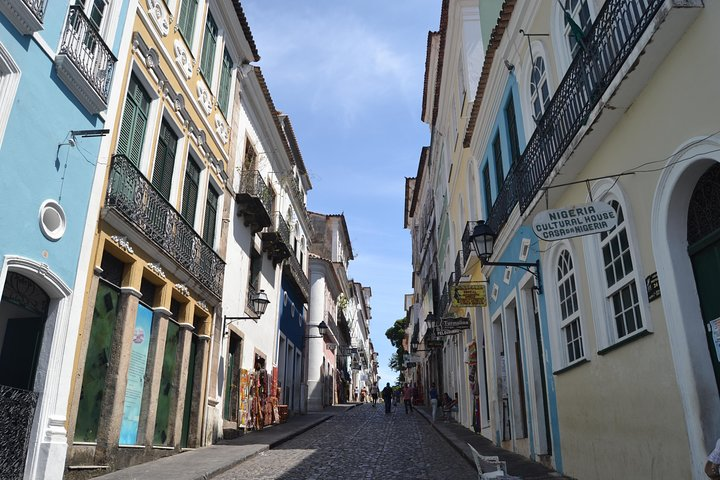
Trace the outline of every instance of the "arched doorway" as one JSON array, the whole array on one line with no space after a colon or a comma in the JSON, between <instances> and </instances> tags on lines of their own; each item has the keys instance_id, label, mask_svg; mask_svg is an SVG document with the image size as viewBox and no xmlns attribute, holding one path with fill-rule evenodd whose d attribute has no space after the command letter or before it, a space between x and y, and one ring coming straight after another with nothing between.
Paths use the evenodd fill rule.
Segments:
<instances>
[{"instance_id":1,"label":"arched doorway","mask_svg":"<svg viewBox=\"0 0 720 480\"><path fill-rule=\"evenodd\" d=\"M50 302L50 297L32 280L14 271L8 271L0 300L0 434L6 446L0 454L0 478L22 478L25 467L25 461L30 440L30 435L39 394L34 391L36 374Z\"/></svg>"},{"instance_id":2,"label":"arched doorway","mask_svg":"<svg viewBox=\"0 0 720 480\"><path fill-rule=\"evenodd\" d=\"M705 332L717 387L720 392L720 297L717 290L717 279L720 274L720 214L717 208L720 203L720 164L714 163L699 179L693 191L688 210L687 230L688 252L692 264Z\"/></svg>"}]
</instances>

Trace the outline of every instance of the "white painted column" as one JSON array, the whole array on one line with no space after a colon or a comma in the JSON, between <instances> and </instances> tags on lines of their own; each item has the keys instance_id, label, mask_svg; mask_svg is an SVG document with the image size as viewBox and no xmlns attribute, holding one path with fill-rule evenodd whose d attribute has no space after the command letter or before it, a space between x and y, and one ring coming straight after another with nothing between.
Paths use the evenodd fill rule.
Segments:
<instances>
[{"instance_id":1,"label":"white painted column","mask_svg":"<svg viewBox=\"0 0 720 480\"><path fill-rule=\"evenodd\" d=\"M324 274L324 270L321 265L310 262L310 303L307 335L314 338L306 338L306 354L308 359L307 368L307 411L322 411L322 376L324 341L320 336L317 326L324 320L324 312L326 284Z\"/></svg>"}]
</instances>

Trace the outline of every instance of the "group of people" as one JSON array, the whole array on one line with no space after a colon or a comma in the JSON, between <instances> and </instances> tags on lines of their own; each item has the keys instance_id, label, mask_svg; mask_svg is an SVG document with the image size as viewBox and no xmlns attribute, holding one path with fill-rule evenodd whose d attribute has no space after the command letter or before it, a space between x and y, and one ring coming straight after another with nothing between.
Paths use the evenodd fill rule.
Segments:
<instances>
[{"instance_id":1,"label":"group of people","mask_svg":"<svg viewBox=\"0 0 720 480\"><path fill-rule=\"evenodd\" d=\"M396 407L402 397L406 415L414 411L413 403L417 396L417 391L416 386L406 383L399 389L393 389L388 382L380 393L382 397L385 407L385 413L390 414L394 397ZM436 384L432 383L429 394L432 412L432 421L436 420L438 404L442 406L443 416L444 420L449 420L453 412L457 411L458 401L458 396L457 392L454 399L444 392L441 404ZM377 384L373 384L370 389L370 393L372 400L372 405L375 406L378 399L378 389Z\"/></svg>"}]
</instances>

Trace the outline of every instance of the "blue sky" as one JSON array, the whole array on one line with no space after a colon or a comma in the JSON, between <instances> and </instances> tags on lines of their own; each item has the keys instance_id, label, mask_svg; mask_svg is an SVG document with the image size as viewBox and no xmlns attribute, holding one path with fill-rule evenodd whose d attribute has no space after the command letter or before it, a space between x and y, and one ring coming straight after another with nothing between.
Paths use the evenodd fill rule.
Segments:
<instances>
[{"instance_id":1,"label":"blue sky","mask_svg":"<svg viewBox=\"0 0 720 480\"><path fill-rule=\"evenodd\" d=\"M383 333L398 319L404 317L404 295L411 292L411 246L409 232L403 228L405 177L415 176L421 147L429 144L429 128L420 119L428 31L438 30L441 0L243 0L242 4L261 57L259 63L277 108L290 116L313 187L308 196L308 209L329 214L344 213L356 258L350 265L350 277L372 289L371 337L379 356L381 382L394 381L397 375L386 366L393 349Z\"/></svg>"}]
</instances>

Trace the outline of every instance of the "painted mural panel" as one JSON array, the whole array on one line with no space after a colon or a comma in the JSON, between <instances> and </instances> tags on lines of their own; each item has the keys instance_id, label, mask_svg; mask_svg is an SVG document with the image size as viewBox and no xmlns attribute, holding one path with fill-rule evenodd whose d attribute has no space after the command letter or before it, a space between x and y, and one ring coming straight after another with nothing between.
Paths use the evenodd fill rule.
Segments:
<instances>
[{"instance_id":1,"label":"painted mural panel","mask_svg":"<svg viewBox=\"0 0 720 480\"><path fill-rule=\"evenodd\" d=\"M119 443L123 445L131 445L138 444L137 436L146 374L147 362L153 319L153 312L147 306L139 304L132 341L130 362L129 364L122 422Z\"/></svg>"}]
</instances>

